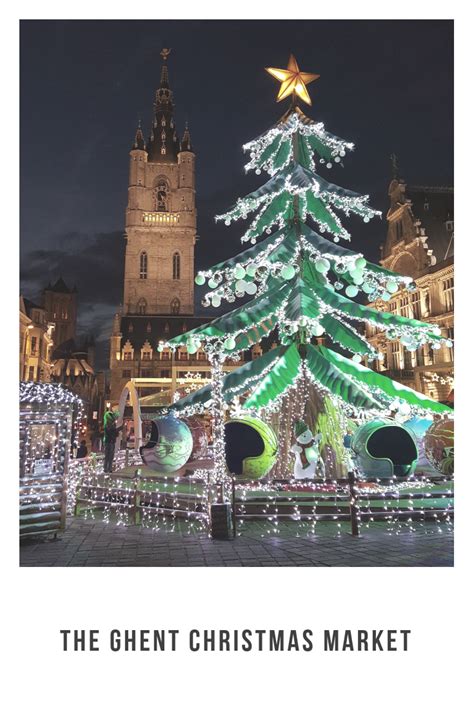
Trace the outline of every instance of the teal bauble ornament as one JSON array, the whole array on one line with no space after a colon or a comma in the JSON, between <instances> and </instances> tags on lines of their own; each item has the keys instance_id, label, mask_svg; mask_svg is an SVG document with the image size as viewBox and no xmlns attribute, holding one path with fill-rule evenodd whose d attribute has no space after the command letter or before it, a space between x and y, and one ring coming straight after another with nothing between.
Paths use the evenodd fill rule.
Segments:
<instances>
[{"instance_id":1,"label":"teal bauble ornament","mask_svg":"<svg viewBox=\"0 0 474 710\"><path fill-rule=\"evenodd\" d=\"M397 292L398 290L398 286L397 282L393 280L388 280L385 287L388 293L393 294Z\"/></svg>"},{"instance_id":2,"label":"teal bauble ornament","mask_svg":"<svg viewBox=\"0 0 474 710\"><path fill-rule=\"evenodd\" d=\"M233 350L236 346L236 342L234 338L230 336L224 341L224 348L227 350Z\"/></svg>"},{"instance_id":3,"label":"teal bauble ornament","mask_svg":"<svg viewBox=\"0 0 474 710\"><path fill-rule=\"evenodd\" d=\"M205 278L203 275L199 274L197 274L195 278L195 284L199 286L201 286L205 284Z\"/></svg>"},{"instance_id":4,"label":"teal bauble ornament","mask_svg":"<svg viewBox=\"0 0 474 710\"><path fill-rule=\"evenodd\" d=\"M246 272L244 268L242 266L238 265L234 270L233 274L235 279L240 280L245 278Z\"/></svg>"},{"instance_id":5,"label":"teal bauble ornament","mask_svg":"<svg viewBox=\"0 0 474 710\"><path fill-rule=\"evenodd\" d=\"M213 295L211 300L213 307L219 307L221 304L221 297L217 295Z\"/></svg>"},{"instance_id":6,"label":"teal bauble ornament","mask_svg":"<svg viewBox=\"0 0 474 710\"><path fill-rule=\"evenodd\" d=\"M191 432L186 423L172 415L159 416L151 420L151 434L148 443L139 450L144 463L155 471L164 475L173 474L185 465L191 455L193 447L193 440Z\"/></svg>"},{"instance_id":7,"label":"teal bauble ornament","mask_svg":"<svg viewBox=\"0 0 474 710\"><path fill-rule=\"evenodd\" d=\"M190 341L187 345L186 347L189 354L193 354L197 352L197 348L198 349L196 344L194 341Z\"/></svg>"},{"instance_id":8,"label":"teal bauble ornament","mask_svg":"<svg viewBox=\"0 0 474 710\"><path fill-rule=\"evenodd\" d=\"M285 265L281 270L281 274L282 278L286 280L290 280L294 277L296 273L295 268L291 265Z\"/></svg>"},{"instance_id":9,"label":"teal bauble ornament","mask_svg":"<svg viewBox=\"0 0 474 710\"><path fill-rule=\"evenodd\" d=\"M325 273L329 270L330 266L330 261L324 258L319 258L315 260L315 267L317 271L321 273Z\"/></svg>"},{"instance_id":10,"label":"teal bauble ornament","mask_svg":"<svg viewBox=\"0 0 474 710\"><path fill-rule=\"evenodd\" d=\"M211 278L208 282L208 285L210 289L214 289L217 288L218 284L215 280Z\"/></svg>"},{"instance_id":11,"label":"teal bauble ornament","mask_svg":"<svg viewBox=\"0 0 474 710\"><path fill-rule=\"evenodd\" d=\"M358 269L364 269L367 263L365 258L361 257L358 257L355 261L355 267Z\"/></svg>"},{"instance_id":12,"label":"teal bauble ornament","mask_svg":"<svg viewBox=\"0 0 474 710\"><path fill-rule=\"evenodd\" d=\"M352 360L356 363L360 363L362 361L362 357L357 353L352 356Z\"/></svg>"},{"instance_id":13,"label":"teal bauble ornament","mask_svg":"<svg viewBox=\"0 0 474 710\"><path fill-rule=\"evenodd\" d=\"M352 279L356 285L358 285L362 284L364 280L364 276L362 271L357 269L353 270L352 269L349 273Z\"/></svg>"},{"instance_id":14,"label":"teal bauble ornament","mask_svg":"<svg viewBox=\"0 0 474 710\"><path fill-rule=\"evenodd\" d=\"M381 294L381 299L386 302L390 300L391 296L391 295L389 292L385 291Z\"/></svg>"},{"instance_id":15,"label":"teal bauble ornament","mask_svg":"<svg viewBox=\"0 0 474 710\"><path fill-rule=\"evenodd\" d=\"M364 282L361 286L362 291L368 295L374 292L374 287L371 283L367 282Z\"/></svg>"},{"instance_id":16,"label":"teal bauble ornament","mask_svg":"<svg viewBox=\"0 0 474 710\"><path fill-rule=\"evenodd\" d=\"M352 285L350 285L346 287L345 291L346 295L350 298L354 298L358 294L359 290L356 286Z\"/></svg>"},{"instance_id":17,"label":"teal bauble ornament","mask_svg":"<svg viewBox=\"0 0 474 710\"><path fill-rule=\"evenodd\" d=\"M252 278L255 276L257 269L254 265L251 265L247 267L246 271L246 275L251 278Z\"/></svg>"}]
</instances>

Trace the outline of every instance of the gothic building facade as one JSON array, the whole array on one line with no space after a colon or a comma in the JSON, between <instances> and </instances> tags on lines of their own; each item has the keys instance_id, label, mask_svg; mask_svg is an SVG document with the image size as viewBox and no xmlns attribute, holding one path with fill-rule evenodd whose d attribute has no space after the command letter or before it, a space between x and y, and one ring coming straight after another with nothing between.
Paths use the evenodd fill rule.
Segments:
<instances>
[{"instance_id":1,"label":"gothic building facade","mask_svg":"<svg viewBox=\"0 0 474 710\"><path fill-rule=\"evenodd\" d=\"M400 179L394 177L389 187L390 206L387 215L387 234L385 242L381 247L381 265L393 271L413 277L416 287L413 291L402 290L393 295L388 302L380 300L371 305L382 310L436 324L441 328L442 334L450 338L454 338L454 198L453 189L448 187L410 186ZM388 342L383 334L372 327L367 325L366 333L373 345L384 353L384 361L376 364L378 370L398 381L440 401L453 403L453 378L454 356L453 348L442 347L435 349L427 345L414 352L407 351L400 342Z\"/></svg>"},{"instance_id":2,"label":"gothic building facade","mask_svg":"<svg viewBox=\"0 0 474 710\"><path fill-rule=\"evenodd\" d=\"M180 141L175 122L173 93L170 87L167 62L169 50L162 50L163 62L160 83L155 95L152 128L147 142L139 124L129 156L129 184L125 223L126 246L123 301L120 311L115 315L110 343L110 397L112 405L116 404L125 385L132 379L140 394L154 396L154 404L168 404L177 391L201 384L209 375L209 364L203 352L189 354L184 347L174 354L168 351L157 353L158 343L200 325L210 319L196 317L194 313L194 256L197 222L195 172L196 157L187 125Z\"/></svg>"}]
</instances>

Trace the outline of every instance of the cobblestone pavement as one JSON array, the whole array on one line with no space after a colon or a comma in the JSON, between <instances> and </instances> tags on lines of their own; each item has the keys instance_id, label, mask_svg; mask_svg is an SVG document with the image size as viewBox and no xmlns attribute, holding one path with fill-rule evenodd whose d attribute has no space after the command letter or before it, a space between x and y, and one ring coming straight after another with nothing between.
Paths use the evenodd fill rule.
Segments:
<instances>
[{"instance_id":1,"label":"cobblestone pavement","mask_svg":"<svg viewBox=\"0 0 474 710\"><path fill-rule=\"evenodd\" d=\"M296 537L298 529L294 523L279 524L279 535L267 530L268 524L256 522L245 522L238 537L232 540L211 540L202 532L190 533L183 523L172 532L133 526L127 527L79 518L69 518L66 530L55 539L48 537L25 539L20 546L20 565L25 566L323 566L453 566L453 530L431 523L421 524L413 531L403 527L394 527L391 532L384 523L372 523L369 529L364 528L360 537L355 538L348 534L349 524L343 524L340 529L331 523L318 523L315 534Z\"/></svg>"}]
</instances>

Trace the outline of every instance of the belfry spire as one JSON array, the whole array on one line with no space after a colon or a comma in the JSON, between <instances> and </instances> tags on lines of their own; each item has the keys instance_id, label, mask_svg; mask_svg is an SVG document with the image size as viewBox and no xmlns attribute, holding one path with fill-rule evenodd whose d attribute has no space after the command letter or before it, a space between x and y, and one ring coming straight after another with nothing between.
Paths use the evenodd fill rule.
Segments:
<instances>
[{"instance_id":1,"label":"belfry spire","mask_svg":"<svg viewBox=\"0 0 474 710\"><path fill-rule=\"evenodd\" d=\"M179 148L179 142L175 127L173 113L174 108L173 93L170 88L169 81L167 61L171 50L164 48L160 53L163 60L160 83L159 87L156 91L154 106L154 117L152 129L148 146L149 161L154 162L161 162L168 163L177 161L177 155Z\"/></svg>"}]
</instances>

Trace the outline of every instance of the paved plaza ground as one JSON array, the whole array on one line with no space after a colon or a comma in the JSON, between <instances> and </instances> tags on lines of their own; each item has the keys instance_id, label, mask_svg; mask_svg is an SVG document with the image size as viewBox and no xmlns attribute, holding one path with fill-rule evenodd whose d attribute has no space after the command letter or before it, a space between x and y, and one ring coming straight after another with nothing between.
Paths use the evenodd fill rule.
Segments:
<instances>
[{"instance_id":1,"label":"paved plaza ground","mask_svg":"<svg viewBox=\"0 0 474 710\"><path fill-rule=\"evenodd\" d=\"M453 566L453 529L428 522L417 526L414 531L402 526L388 527L386 523L371 523L370 528L364 528L359 539L349 535L349 524L342 524L340 529L331 523L318 523L315 534L296 536L295 523L280 523L278 535L268 531L268 524L246 521L237 538L230 540L212 540L203 532L189 532L184 522L172 532L136 526L118 526L98 520L85 520L81 518L68 518L66 530L55 539L49 537L25 539L20 545L20 565L25 566L254 566L318 566L323 567L346 566Z\"/></svg>"}]
</instances>

